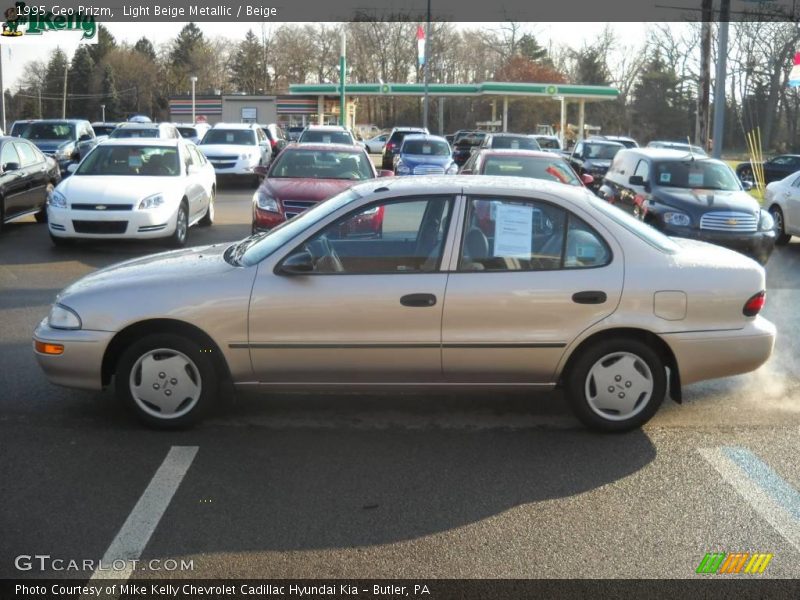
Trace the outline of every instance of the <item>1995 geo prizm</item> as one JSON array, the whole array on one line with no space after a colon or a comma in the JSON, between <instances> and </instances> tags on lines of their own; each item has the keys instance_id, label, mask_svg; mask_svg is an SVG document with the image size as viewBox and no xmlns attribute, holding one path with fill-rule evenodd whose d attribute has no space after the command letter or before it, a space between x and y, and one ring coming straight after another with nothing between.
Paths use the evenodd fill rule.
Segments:
<instances>
[{"instance_id":1,"label":"1995 geo prizm","mask_svg":"<svg viewBox=\"0 0 800 600\"><path fill-rule=\"evenodd\" d=\"M582 189L538 180L507 177L445 176L372 181L355 186L274 229L234 243L179 250L123 262L88 275L62 291L34 334L35 356L52 383L95 391L113 383L118 396L148 425L173 428L195 422L214 404L223 380L250 389L394 390L408 386L433 390L449 387L548 389L563 387L577 417L587 426L608 432L636 428L652 417L667 394L679 400L682 385L755 370L771 356L776 327L758 314L765 302L765 270L754 261L725 248L693 240L672 239ZM380 209L384 215L382 229L366 236L356 224Z\"/></svg>"}]
</instances>

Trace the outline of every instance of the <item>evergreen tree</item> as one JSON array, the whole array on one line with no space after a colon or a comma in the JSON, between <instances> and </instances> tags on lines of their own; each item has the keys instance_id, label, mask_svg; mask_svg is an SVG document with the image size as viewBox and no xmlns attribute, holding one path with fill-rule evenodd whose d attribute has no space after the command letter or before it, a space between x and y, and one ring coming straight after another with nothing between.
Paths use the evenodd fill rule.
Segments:
<instances>
[{"instance_id":1,"label":"evergreen tree","mask_svg":"<svg viewBox=\"0 0 800 600\"><path fill-rule=\"evenodd\" d=\"M105 26L101 24L98 26L97 43L92 45L88 46L91 57L95 64L99 64L109 51L117 46L116 41L114 37Z\"/></svg>"},{"instance_id":2,"label":"evergreen tree","mask_svg":"<svg viewBox=\"0 0 800 600\"><path fill-rule=\"evenodd\" d=\"M538 62L546 60L548 55L547 49L539 45L539 44L533 35L525 32L520 38L517 44L517 48L518 54L532 61Z\"/></svg>"},{"instance_id":3,"label":"evergreen tree","mask_svg":"<svg viewBox=\"0 0 800 600\"><path fill-rule=\"evenodd\" d=\"M125 116L120 114L120 104L119 97L116 85L113 67L109 64L105 64L103 68L102 81L101 88L103 96L103 102L105 105L105 115L107 121L113 121L120 120Z\"/></svg>"},{"instance_id":4,"label":"evergreen tree","mask_svg":"<svg viewBox=\"0 0 800 600\"><path fill-rule=\"evenodd\" d=\"M153 45L147 37L143 37L138 40L134 46L134 50L144 55L150 60L155 63L157 59L157 56Z\"/></svg>"},{"instance_id":5,"label":"evergreen tree","mask_svg":"<svg viewBox=\"0 0 800 600\"><path fill-rule=\"evenodd\" d=\"M632 110L635 122L639 124L641 141L648 141L660 138L683 139L692 133L688 129L686 103L677 90L678 86L678 78L673 68L666 65L657 52L647 63L639 81L634 88Z\"/></svg>"},{"instance_id":6,"label":"evergreen tree","mask_svg":"<svg viewBox=\"0 0 800 600\"><path fill-rule=\"evenodd\" d=\"M170 59L173 67L184 71L195 67L193 60L196 51L202 48L206 43L202 32L194 22L190 22L184 26L175 40L172 50L170 54Z\"/></svg>"},{"instance_id":7,"label":"evergreen tree","mask_svg":"<svg viewBox=\"0 0 800 600\"><path fill-rule=\"evenodd\" d=\"M248 30L244 40L240 42L231 62L232 81L237 91L253 94L259 93L263 77L263 67L260 62L263 52L262 45L252 30Z\"/></svg>"},{"instance_id":8,"label":"evergreen tree","mask_svg":"<svg viewBox=\"0 0 800 600\"><path fill-rule=\"evenodd\" d=\"M60 118L62 115L62 105L64 92L65 76L68 64L66 55L60 48L56 48L53 52L47 65L43 95L43 114L45 118Z\"/></svg>"},{"instance_id":9,"label":"evergreen tree","mask_svg":"<svg viewBox=\"0 0 800 600\"><path fill-rule=\"evenodd\" d=\"M82 45L77 48L70 65L68 77L68 95L79 97L73 98L68 97L68 114L72 116L91 113L86 109L88 104L91 104L90 100L87 95L91 93L91 86L95 65L94 60L91 58L90 47L86 45Z\"/></svg>"}]
</instances>

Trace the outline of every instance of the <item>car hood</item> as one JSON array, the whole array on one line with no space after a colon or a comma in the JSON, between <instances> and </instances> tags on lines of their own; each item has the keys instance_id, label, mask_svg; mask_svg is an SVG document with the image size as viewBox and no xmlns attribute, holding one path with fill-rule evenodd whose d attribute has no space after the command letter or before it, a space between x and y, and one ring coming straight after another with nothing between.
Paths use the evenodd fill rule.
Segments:
<instances>
[{"instance_id":1,"label":"car hood","mask_svg":"<svg viewBox=\"0 0 800 600\"><path fill-rule=\"evenodd\" d=\"M28 140L31 142L44 153L53 153L62 147L67 146L75 142L72 140Z\"/></svg>"},{"instance_id":2,"label":"car hood","mask_svg":"<svg viewBox=\"0 0 800 600\"><path fill-rule=\"evenodd\" d=\"M118 263L94 272L85 276L63 290L58 296L57 301L62 301L69 306L69 300L78 297L89 294L94 295L108 290L130 288L145 293L148 286L161 283L168 284L179 290L181 280L196 280L214 276L236 269L224 260L223 255L229 244L208 245L154 254Z\"/></svg>"},{"instance_id":3,"label":"car hood","mask_svg":"<svg viewBox=\"0 0 800 600\"><path fill-rule=\"evenodd\" d=\"M213 144L202 144L198 147L205 156L220 156L237 155L245 153L258 153L259 147L252 145Z\"/></svg>"},{"instance_id":4,"label":"car hood","mask_svg":"<svg viewBox=\"0 0 800 600\"><path fill-rule=\"evenodd\" d=\"M271 196L279 200L290 199L298 200L321 201L327 199L364 180L324 179L302 178L266 178L262 184L262 188Z\"/></svg>"},{"instance_id":5,"label":"car hood","mask_svg":"<svg viewBox=\"0 0 800 600\"><path fill-rule=\"evenodd\" d=\"M658 188L653 197L659 202L693 212L707 212L711 210L746 212L752 213L758 210L759 206L756 200L746 192L739 190L729 191L702 189L670 188Z\"/></svg>"},{"instance_id":6,"label":"car hood","mask_svg":"<svg viewBox=\"0 0 800 600\"><path fill-rule=\"evenodd\" d=\"M60 183L56 189L65 196L68 202L87 202L112 205L117 204L131 204L157 193L169 194L178 190L183 193L183 182L181 177L171 176L83 176L74 174Z\"/></svg>"}]
</instances>

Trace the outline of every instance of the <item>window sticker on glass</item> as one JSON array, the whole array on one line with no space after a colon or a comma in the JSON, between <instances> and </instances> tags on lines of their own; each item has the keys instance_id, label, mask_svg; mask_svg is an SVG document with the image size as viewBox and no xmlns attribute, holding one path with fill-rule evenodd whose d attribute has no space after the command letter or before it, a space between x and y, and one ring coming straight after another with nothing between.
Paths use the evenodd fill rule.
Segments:
<instances>
[{"instance_id":1,"label":"window sticker on glass","mask_svg":"<svg viewBox=\"0 0 800 600\"><path fill-rule=\"evenodd\" d=\"M690 187L702 187L704 180L703 171L697 172L690 172L688 176L688 183Z\"/></svg>"},{"instance_id":2,"label":"window sticker on glass","mask_svg":"<svg viewBox=\"0 0 800 600\"><path fill-rule=\"evenodd\" d=\"M129 167L134 168L138 168L142 166L143 162L141 156L137 154L130 154L128 160Z\"/></svg>"},{"instance_id":3,"label":"window sticker on glass","mask_svg":"<svg viewBox=\"0 0 800 600\"><path fill-rule=\"evenodd\" d=\"M231 131L231 133L226 133L226 142L229 143L233 143L234 141L234 135Z\"/></svg>"},{"instance_id":4,"label":"window sticker on glass","mask_svg":"<svg viewBox=\"0 0 800 600\"><path fill-rule=\"evenodd\" d=\"M576 258L584 260L588 259L593 260L597 258L597 247L593 245L576 245Z\"/></svg>"},{"instance_id":5,"label":"window sticker on glass","mask_svg":"<svg viewBox=\"0 0 800 600\"><path fill-rule=\"evenodd\" d=\"M661 172L659 176L659 182L662 183L670 183L671 179L671 174L668 172Z\"/></svg>"},{"instance_id":6,"label":"window sticker on glass","mask_svg":"<svg viewBox=\"0 0 800 600\"><path fill-rule=\"evenodd\" d=\"M428 144L422 146L422 154L431 154L432 150L432 146Z\"/></svg>"},{"instance_id":7,"label":"window sticker on glass","mask_svg":"<svg viewBox=\"0 0 800 600\"><path fill-rule=\"evenodd\" d=\"M323 143L331 143L331 139L332 139L330 135L324 135L323 138Z\"/></svg>"},{"instance_id":8,"label":"window sticker on glass","mask_svg":"<svg viewBox=\"0 0 800 600\"><path fill-rule=\"evenodd\" d=\"M518 140L512 140L510 145L511 149L519 149L520 145Z\"/></svg>"},{"instance_id":9,"label":"window sticker on glass","mask_svg":"<svg viewBox=\"0 0 800 600\"><path fill-rule=\"evenodd\" d=\"M494 257L530 257L532 246L533 210L531 206L524 206L499 204L496 209L494 251Z\"/></svg>"}]
</instances>

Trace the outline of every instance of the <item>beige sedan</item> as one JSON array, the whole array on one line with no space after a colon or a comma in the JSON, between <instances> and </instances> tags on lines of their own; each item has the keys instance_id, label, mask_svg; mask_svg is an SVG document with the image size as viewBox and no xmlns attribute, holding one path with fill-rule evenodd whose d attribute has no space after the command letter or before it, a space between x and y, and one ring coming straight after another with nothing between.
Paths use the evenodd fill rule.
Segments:
<instances>
[{"instance_id":1,"label":"beige sedan","mask_svg":"<svg viewBox=\"0 0 800 600\"><path fill-rule=\"evenodd\" d=\"M589 427L612 432L638 427L652 417L667 394L679 401L682 385L754 370L770 358L776 327L758 314L764 304L765 272L757 263L733 251L696 241L671 239L581 189L537 180L504 177L452 176L375 181L356 186L268 232L231 244L181 250L128 261L91 274L64 290L34 333L35 355L48 378L55 384L95 390L114 383L118 395L146 423L159 427L182 426L197 420L214 404L226 380L243 389L294 390L491 388L540 390L563 387L577 417ZM382 230L366 234L358 223L382 211Z\"/></svg>"}]
</instances>

